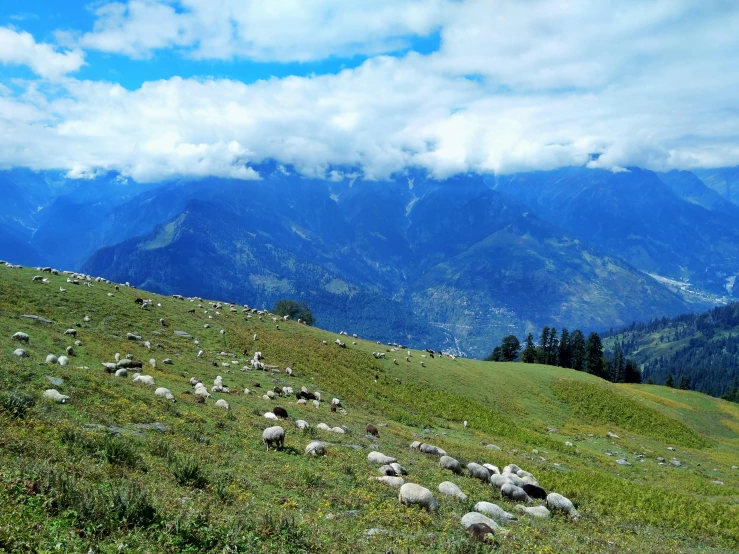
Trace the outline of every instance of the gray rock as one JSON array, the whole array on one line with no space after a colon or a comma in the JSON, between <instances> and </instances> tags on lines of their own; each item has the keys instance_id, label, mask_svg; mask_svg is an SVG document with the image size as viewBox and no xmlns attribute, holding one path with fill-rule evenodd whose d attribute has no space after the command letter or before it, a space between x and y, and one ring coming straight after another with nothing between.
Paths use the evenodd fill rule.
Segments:
<instances>
[{"instance_id":1,"label":"gray rock","mask_svg":"<svg viewBox=\"0 0 739 554\"><path fill-rule=\"evenodd\" d=\"M188 333L184 331L176 330L172 332L174 333L174 334L180 337L188 339L192 339L194 337Z\"/></svg>"},{"instance_id":2,"label":"gray rock","mask_svg":"<svg viewBox=\"0 0 739 554\"><path fill-rule=\"evenodd\" d=\"M368 538L372 538L374 536L380 534L388 534L389 532L390 531L384 529L378 528L372 528L370 529L364 533L364 536Z\"/></svg>"},{"instance_id":3,"label":"gray rock","mask_svg":"<svg viewBox=\"0 0 739 554\"><path fill-rule=\"evenodd\" d=\"M64 380L60 378L53 377L48 375L46 375L46 379L52 384L56 386L60 386L64 384Z\"/></svg>"},{"instance_id":4,"label":"gray rock","mask_svg":"<svg viewBox=\"0 0 739 554\"><path fill-rule=\"evenodd\" d=\"M629 466L633 465L625 459L619 459L615 462L618 463L620 465Z\"/></svg>"},{"instance_id":5,"label":"gray rock","mask_svg":"<svg viewBox=\"0 0 739 554\"><path fill-rule=\"evenodd\" d=\"M51 320L40 317L36 315L21 315L20 317L26 318L38 321L38 322L50 324L53 323Z\"/></svg>"},{"instance_id":6,"label":"gray rock","mask_svg":"<svg viewBox=\"0 0 739 554\"><path fill-rule=\"evenodd\" d=\"M682 465L682 463L678 460L671 460L670 463L671 464L676 467L681 467Z\"/></svg>"},{"instance_id":7,"label":"gray rock","mask_svg":"<svg viewBox=\"0 0 739 554\"><path fill-rule=\"evenodd\" d=\"M501 451L501 448L498 446L494 444L490 444L486 445L486 448L490 450Z\"/></svg>"}]
</instances>

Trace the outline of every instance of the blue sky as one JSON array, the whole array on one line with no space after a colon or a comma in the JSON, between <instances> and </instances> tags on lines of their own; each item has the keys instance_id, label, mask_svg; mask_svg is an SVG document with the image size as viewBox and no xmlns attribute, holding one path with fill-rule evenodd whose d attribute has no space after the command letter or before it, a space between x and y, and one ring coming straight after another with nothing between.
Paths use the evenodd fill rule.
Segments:
<instances>
[{"instance_id":1,"label":"blue sky","mask_svg":"<svg viewBox=\"0 0 739 554\"><path fill-rule=\"evenodd\" d=\"M0 166L63 170L76 179L113 171L145 182L177 176L217 176L247 179L260 177L251 166L271 158L311 177L350 178L333 169L346 166L368 178L381 179L410 167L423 168L442 178L459 172L504 173L581 165L617 170L633 164L657 170L738 165L739 87L739 5L720 1L656 0L645 2L586 0L323 0L128 0L108 1L5 0L0 6Z\"/></svg>"}]
</instances>

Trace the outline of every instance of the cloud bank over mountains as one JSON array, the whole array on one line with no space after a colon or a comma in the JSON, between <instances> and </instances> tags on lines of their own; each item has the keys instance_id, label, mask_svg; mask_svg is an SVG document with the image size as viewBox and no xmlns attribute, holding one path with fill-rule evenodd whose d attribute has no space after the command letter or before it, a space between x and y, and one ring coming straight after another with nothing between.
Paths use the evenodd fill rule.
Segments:
<instances>
[{"instance_id":1,"label":"cloud bank over mountains","mask_svg":"<svg viewBox=\"0 0 739 554\"><path fill-rule=\"evenodd\" d=\"M218 176L245 179L260 178L249 165L269 158L292 165L304 175L339 178L343 168L360 168L366 178L382 179L407 167L423 167L438 177L467 172L507 173L585 164L615 170L634 164L656 170L739 165L739 33L739 6L720 1L576 2L464 0L321 1L309 4L301 1L185 0L133 0L97 4L87 29L62 20L41 37L23 30L24 21L0 12L0 166L66 170L75 178L113 170L143 182L179 176ZM188 65L196 76L146 79L141 86L126 88L115 78L116 72L147 67L147 76L162 69L172 58ZM80 70L101 64L112 71L103 78L79 77ZM337 69L317 72L311 63L329 59ZM289 64L292 75L271 78L279 64ZM8 68L27 67L27 74L11 74ZM217 77L210 72L213 60L221 64Z\"/></svg>"}]
</instances>

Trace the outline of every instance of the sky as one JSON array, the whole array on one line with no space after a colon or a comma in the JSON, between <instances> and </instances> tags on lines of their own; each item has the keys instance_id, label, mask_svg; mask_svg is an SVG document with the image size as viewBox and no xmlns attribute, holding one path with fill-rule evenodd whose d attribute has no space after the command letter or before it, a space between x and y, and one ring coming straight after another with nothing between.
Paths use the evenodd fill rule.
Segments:
<instances>
[{"instance_id":1,"label":"sky","mask_svg":"<svg viewBox=\"0 0 739 554\"><path fill-rule=\"evenodd\" d=\"M71 178L90 178L113 171L144 183L179 177L261 178L252 166L271 159L311 178L362 177L381 180L415 167L442 179L460 173L503 174L583 165L617 171L634 166L660 170L739 166L739 2L728 0L322 0L61 0L3 0L0 4L0 168L62 169Z\"/></svg>"}]
</instances>

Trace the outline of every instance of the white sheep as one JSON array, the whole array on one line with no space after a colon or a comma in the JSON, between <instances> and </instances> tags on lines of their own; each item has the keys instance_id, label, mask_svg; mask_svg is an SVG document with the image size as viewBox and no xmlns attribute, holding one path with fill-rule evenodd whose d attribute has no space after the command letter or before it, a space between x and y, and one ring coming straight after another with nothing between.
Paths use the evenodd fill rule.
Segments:
<instances>
[{"instance_id":1,"label":"white sheep","mask_svg":"<svg viewBox=\"0 0 739 554\"><path fill-rule=\"evenodd\" d=\"M462 469L459 461L449 456L441 456L439 463L440 467L451 471L456 474L462 474Z\"/></svg>"},{"instance_id":2,"label":"white sheep","mask_svg":"<svg viewBox=\"0 0 739 554\"><path fill-rule=\"evenodd\" d=\"M550 493L546 499L547 507L551 510L556 510L564 512L570 515L571 518L576 519L579 517L579 513L575 508L572 502L567 498L557 493Z\"/></svg>"},{"instance_id":3,"label":"white sheep","mask_svg":"<svg viewBox=\"0 0 739 554\"><path fill-rule=\"evenodd\" d=\"M266 412L263 416L267 419L273 420L277 420L279 419L274 413L270 412Z\"/></svg>"},{"instance_id":4,"label":"white sheep","mask_svg":"<svg viewBox=\"0 0 739 554\"><path fill-rule=\"evenodd\" d=\"M501 493L503 497L516 502L524 502L528 503L531 502L531 499L523 489L517 486L510 483L505 483L501 488Z\"/></svg>"},{"instance_id":5,"label":"white sheep","mask_svg":"<svg viewBox=\"0 0 739 554\"><path fill-rule=\"evenodd\" d=\"M155 396L162 397L170 401L175 402L176 400L174 396L169 389L168 389L164 387L159 387L154 391Z\"/></svg>"},{"instance_id":6,"label":"white sheep","mask_svg":"<svg viewBox=\"0 0 739 554\"><path fill-rule=\"evenodd\" d=\"M305 448L305 452L307 455L318 456L322 456L326 454L326 444L322 441L318 440L314 440L309 443Z\"/></svg>"},{"instance_id":7,"label":"white sheep","mask_svg":"<svg viewBox=\"0 0 739 554\"><path fill-rule=\"evenodd\" d=\"M28 357L27 353L24 349L20 348L16 348L13 353L16 357L21 358Z\"/></svg>"},{"instance_id":8,"label":"white sheep","mask_svg":"<svg viewBox=\"0 0 739 554\"><path fill-rule=\"evenodd\" d=\"M400 503L407 506L417 505L429 511L434 511L438 509L438 505L431 491L417 484L411 483L406 483L401 486L398 498Z\"/></svg>"},{"instance_id":9,"label":"white sheep","mask_svg":"<svg viewBox=\"0 0 739 554\"><path fill-rule=\"evenodd\" d=\"M482 501L484 502L479 502L474 506L474 510L487 515L498 521L505 522L516 521L518 518L512 514L508 513L497 505L492 503Z\"/></svg>"},{"instance_id":10,"label":"white sheep","mask_svg":"<svg viewBox=\"0 0 739 554\"><path fill-rule=\"evenodd\" d=\"M306 421L301 419L295 421L295 424L298 429L303 430L310 428L310 424Z\"/></svg>"},{"instance_id":11,"label":"white sheep","mask_svg":"<svg viewBox=\"0 0 739 554\"><path fill-rule=\"evenodd\" d=\"M149 375L145 375L137 374L134 378L132 382L136 383L140 383L145 385L152 386L156 383L155 382L153 377Z\"/></svg>"},{"instance_id":12,"label":"white sheep","mask_svg":"<svg viewBox=\"0 0 739 554\"><path fill-rule=\"evenodd\" d=\"M70 361L68 357L63 355L58 357L57 362L60 366L65 366L69 365Z\"/></svg>"},{"instance_id":13,"label":"white sheep","mask_svg":"<svg viewBox=\"0 0 739 554\"><path fill-rule=\"evenodd\" d=\"M125 368L120 368L122 369L117 369L115 372L115 377L127 377L128 375L128 370Z\"/></svg>"},{"instance_id":14,"label":"white sheep","mask_svg":"<svg viewBox=\"0 0 739 554\"><path fill-rule=\"evenodd\" d=\"M228 410L230 409L230 407L227 401L223 399L220 399L216 401L215 406L221 408Z\"/></svg>"},{"instance_id":15,"label":"white sheep","mask_svg":"<svg viewBox=\"0 0 739 554\"><path fill-rule=\"evenodd\" d=\"M469 475L482 481L487 483L490 478L490 474L488 470L482 466L476 463L468 463L466 467Z\"/></svg>"},{"instance_id":16,"label":"white sheep","mask_svg":"<svg viewBox=\"0 0 739 554\"><path fill-rule=\"evenodd\" d=\"M54 389L48 389L44 391L43 397L58 403L66 404L70 399L70 397L66 395L62 395L58 390Z\"/></svg>"},{"instance_id":17,"label":"white sheep","mask_svg":"<svg viewBox=\"0 0 739 554\"><path fill-rule=\"evenodd\" d=\"M462 500L467 500L467 495L463 493L459 487L455 484L449 481L445 481L440 483L438 487L439 492L445 495Z\"/></svg>"},{"instance_id":18,"label":"white sheep","mask_svg":"<svg viewBox=\"0 0 739 554\"><path fill-rule=\"evenodd\" d=\"M547 518L551 517L550 511L544 506L536 506L528 507L520 504L516 505L516 509L521 513L529 515L533 517L542 518Z\"/></svg>"},{"instance_id":19,"label":"white sheep","mask_svg":"<svg viewBox=\"0 0 739 554\"><path fill-rule=\"evenodd\" d=\"M12 339L21 342L28 343L30 338L29 335L23 332L17 332L12 335Z\"/></svg>"},{"instance_id":20,"label":"white sheep","mask_svg":"<svg viewBox=\"0 0 739 554\"><path fill-rule=\"evenodd\" d=\"M267 427L263 432L262 439L264 444L266 445L267 451L269 451L270 446L276 445L275 448L281 450L284 444L285 430L280 426Z\"/></svg>"},{"instance_id":21,"label":"white sheep","mask_svg":"<svg viewBox=\"0 0 739 554\"><path fill-rule=\"evenodd\" d=\"M45 360L45 363L50 364L56 364L58 360L57 356L56 356L53 354L48 354Z\"/></svg>"},{"instance_id":22,"label":"white sheep","mask_svg":"<svg viewBox=\"0 0 739 554\"><path fill-rule=\"evenodd\" d=\"M325 431L331 431L331 428L326 424L322 422L316 426L317 429Z\"/></svg>"},{"instance_id":23,"label":"white sheep","mask_svg":"<svg viewBox=\"0 0 739 554\"><path fill-rule=\"evenodd\" d=\"M320 402L317 400L313 400L312 403L315 408L319 408L320 406Z\"/></svg>"},{"instance_id":24,"label":"white sheep","mask_svg":"<svg viewBox=\"0 0 739 554\"><path fill-rule=\"evenodd\" d=\"M495 532L502 528L498 525L495 521L483 514L476 512L470 512L461 517L461 523L464 528L468 529L472 526L478 524L482 524L486 525Z\"/></svg>"},{"instance_id":25,"label":"white sheep","mask_svg":"<svg viewBox=\"0 0 739 554\"><path fill-rule=\"evenodd\" d=\"M367 458L370 463L376 463L381 465L385 465L398 462L395 458L386 455L377 451L373 451L368 454Z\"/></svg>"}]
</instances>

